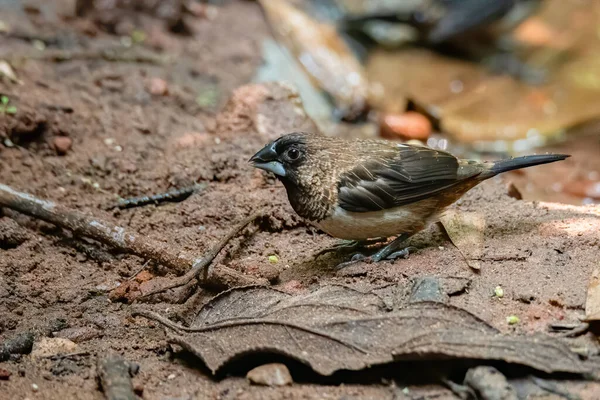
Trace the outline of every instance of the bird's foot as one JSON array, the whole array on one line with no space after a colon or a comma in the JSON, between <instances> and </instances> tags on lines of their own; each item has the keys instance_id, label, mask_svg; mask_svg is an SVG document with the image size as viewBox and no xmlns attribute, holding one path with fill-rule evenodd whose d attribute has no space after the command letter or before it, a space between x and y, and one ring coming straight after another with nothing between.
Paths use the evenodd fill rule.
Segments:
<instances>
[{"instance_id":1,"label":"bird's foot","mask_svg":"<svg viewBox=\"0 0 600 400\"><path fill-rule=\"evenodd\" d=\"M314 257L317 258L325 254L342 250L351 250L367 246L378 243L387 239L383 238L377 238L375 239L365 240L361 241L353 240L343 240L337 243L332 246L323 249L316 253Z\"/></svg>"},{"instance_id":2,"label":"bird's foot","mask_svg":"<svg viewBox=\"0 0 600 400\"><path fill-rule=\"evenodd\" d=\"M335 268L336 270L340 270L355 264L360 261L371 263L374 263L382 261L389 261L394 260L398 258L408 258L409 254L415 251L416 247L409 246L404 248L404 249L392 251L391 253L384 252L387 246L370 256L366 256L362 253L358 253L354 254L350 260L339 264Z\"/></svg>"}]
</instances>

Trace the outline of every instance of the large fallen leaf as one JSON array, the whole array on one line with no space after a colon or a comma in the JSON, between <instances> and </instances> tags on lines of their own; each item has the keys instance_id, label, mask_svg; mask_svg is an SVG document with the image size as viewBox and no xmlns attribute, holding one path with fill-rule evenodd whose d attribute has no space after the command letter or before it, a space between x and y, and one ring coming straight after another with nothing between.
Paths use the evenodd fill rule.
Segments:
<instances>
[{"instance_id":1,"label":"large fallen leaf","mask_svg":"<svg viewBox=\"0 0 600 400\"><path fill-rule=\"evenodd\" d=\"M441 303L431 302L413 303L395 312L385 312L383 303L374 295L366 294L341 286L326 286L304 296L292 296L272 289L259 287L235 289L218 296L202 308L190 328L178 326L156 314L141 311L136 314L157 320L175 331L170 340L202 359L215 374L233 360L264 353L282 354L306 364L319 374L330 375L339 370L358 370L394 361L456 359L500 361L528 366L544 372L585 373L589 368L562 343L545 336L515 337L502 335L490 325L464 310Z\"/></svg>"},{"instance_id":2,"label":"large fallen leaf","mask_svg":"<svg viewBox=\"0 0 600 400\"><path fill-rule=\"evenodd\" d=\"M459 212L455 210L449 210L439 219L453 244L457 247L469 266L474 269L480 270L480 260L483 254L484 233L486 224L485 220L481 214L472 212Z\"/></svg>"}]
</instances>

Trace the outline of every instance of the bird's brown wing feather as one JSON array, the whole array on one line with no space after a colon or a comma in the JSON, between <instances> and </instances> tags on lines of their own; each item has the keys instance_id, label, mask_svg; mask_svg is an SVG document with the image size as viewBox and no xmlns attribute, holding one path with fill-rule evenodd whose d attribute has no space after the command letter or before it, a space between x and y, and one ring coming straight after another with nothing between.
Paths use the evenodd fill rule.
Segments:
<instances>
[{"instance_id":1,"label":"bird's brown wing feather","mask_svg":"<svg viewBox=\"0 0 600 400\"><path fill-rule=\"evenodd\" d=\"M338 186L338 200L340 207L348 211L357 212L377 211L396 207L422 200L454 185L467 177L458 175L459 162L457 158L448 153L427 148L412 146L397 147L394 151L378 153L341 175Z\"/></svg>"}]
</instances>

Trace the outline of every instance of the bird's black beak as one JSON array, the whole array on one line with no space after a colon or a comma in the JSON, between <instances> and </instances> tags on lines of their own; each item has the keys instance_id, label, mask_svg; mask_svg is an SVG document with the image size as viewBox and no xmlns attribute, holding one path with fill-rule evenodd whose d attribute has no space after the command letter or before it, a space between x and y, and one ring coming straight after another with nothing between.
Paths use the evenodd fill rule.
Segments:
<instances>
[{"instance_id":1,"label":"bird's black beak","mask_svg":"<svg viewBox=\"0 0 600 400\"><path fill-rule=\"evenodd\" d=\"M282 177L286 177L286 172L284 167L282 163L278 160L278 155L275 149L275 144L271 143L266 146L250 158L249 162L253 163L253 166L264 170L272 172L277 175Z\"/></svg>"}]
</instances>

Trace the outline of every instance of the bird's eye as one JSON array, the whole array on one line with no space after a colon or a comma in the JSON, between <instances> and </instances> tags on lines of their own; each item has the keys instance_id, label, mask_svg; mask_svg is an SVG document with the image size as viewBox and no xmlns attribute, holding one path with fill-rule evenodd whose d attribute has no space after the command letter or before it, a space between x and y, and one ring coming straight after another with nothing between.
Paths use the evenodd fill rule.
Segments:
<instances>
[{"instance_id":1,"label":"bird's eye","mask_svg":"<svg viewBox=\"0 0 600 400\"><path fill-rule=\"evenodd\" d=\"M289 159L293 161L298 159L300 156L300 151L296 148L290 148L287 152L286 154Z\"/></svg>"}]
</instances>

